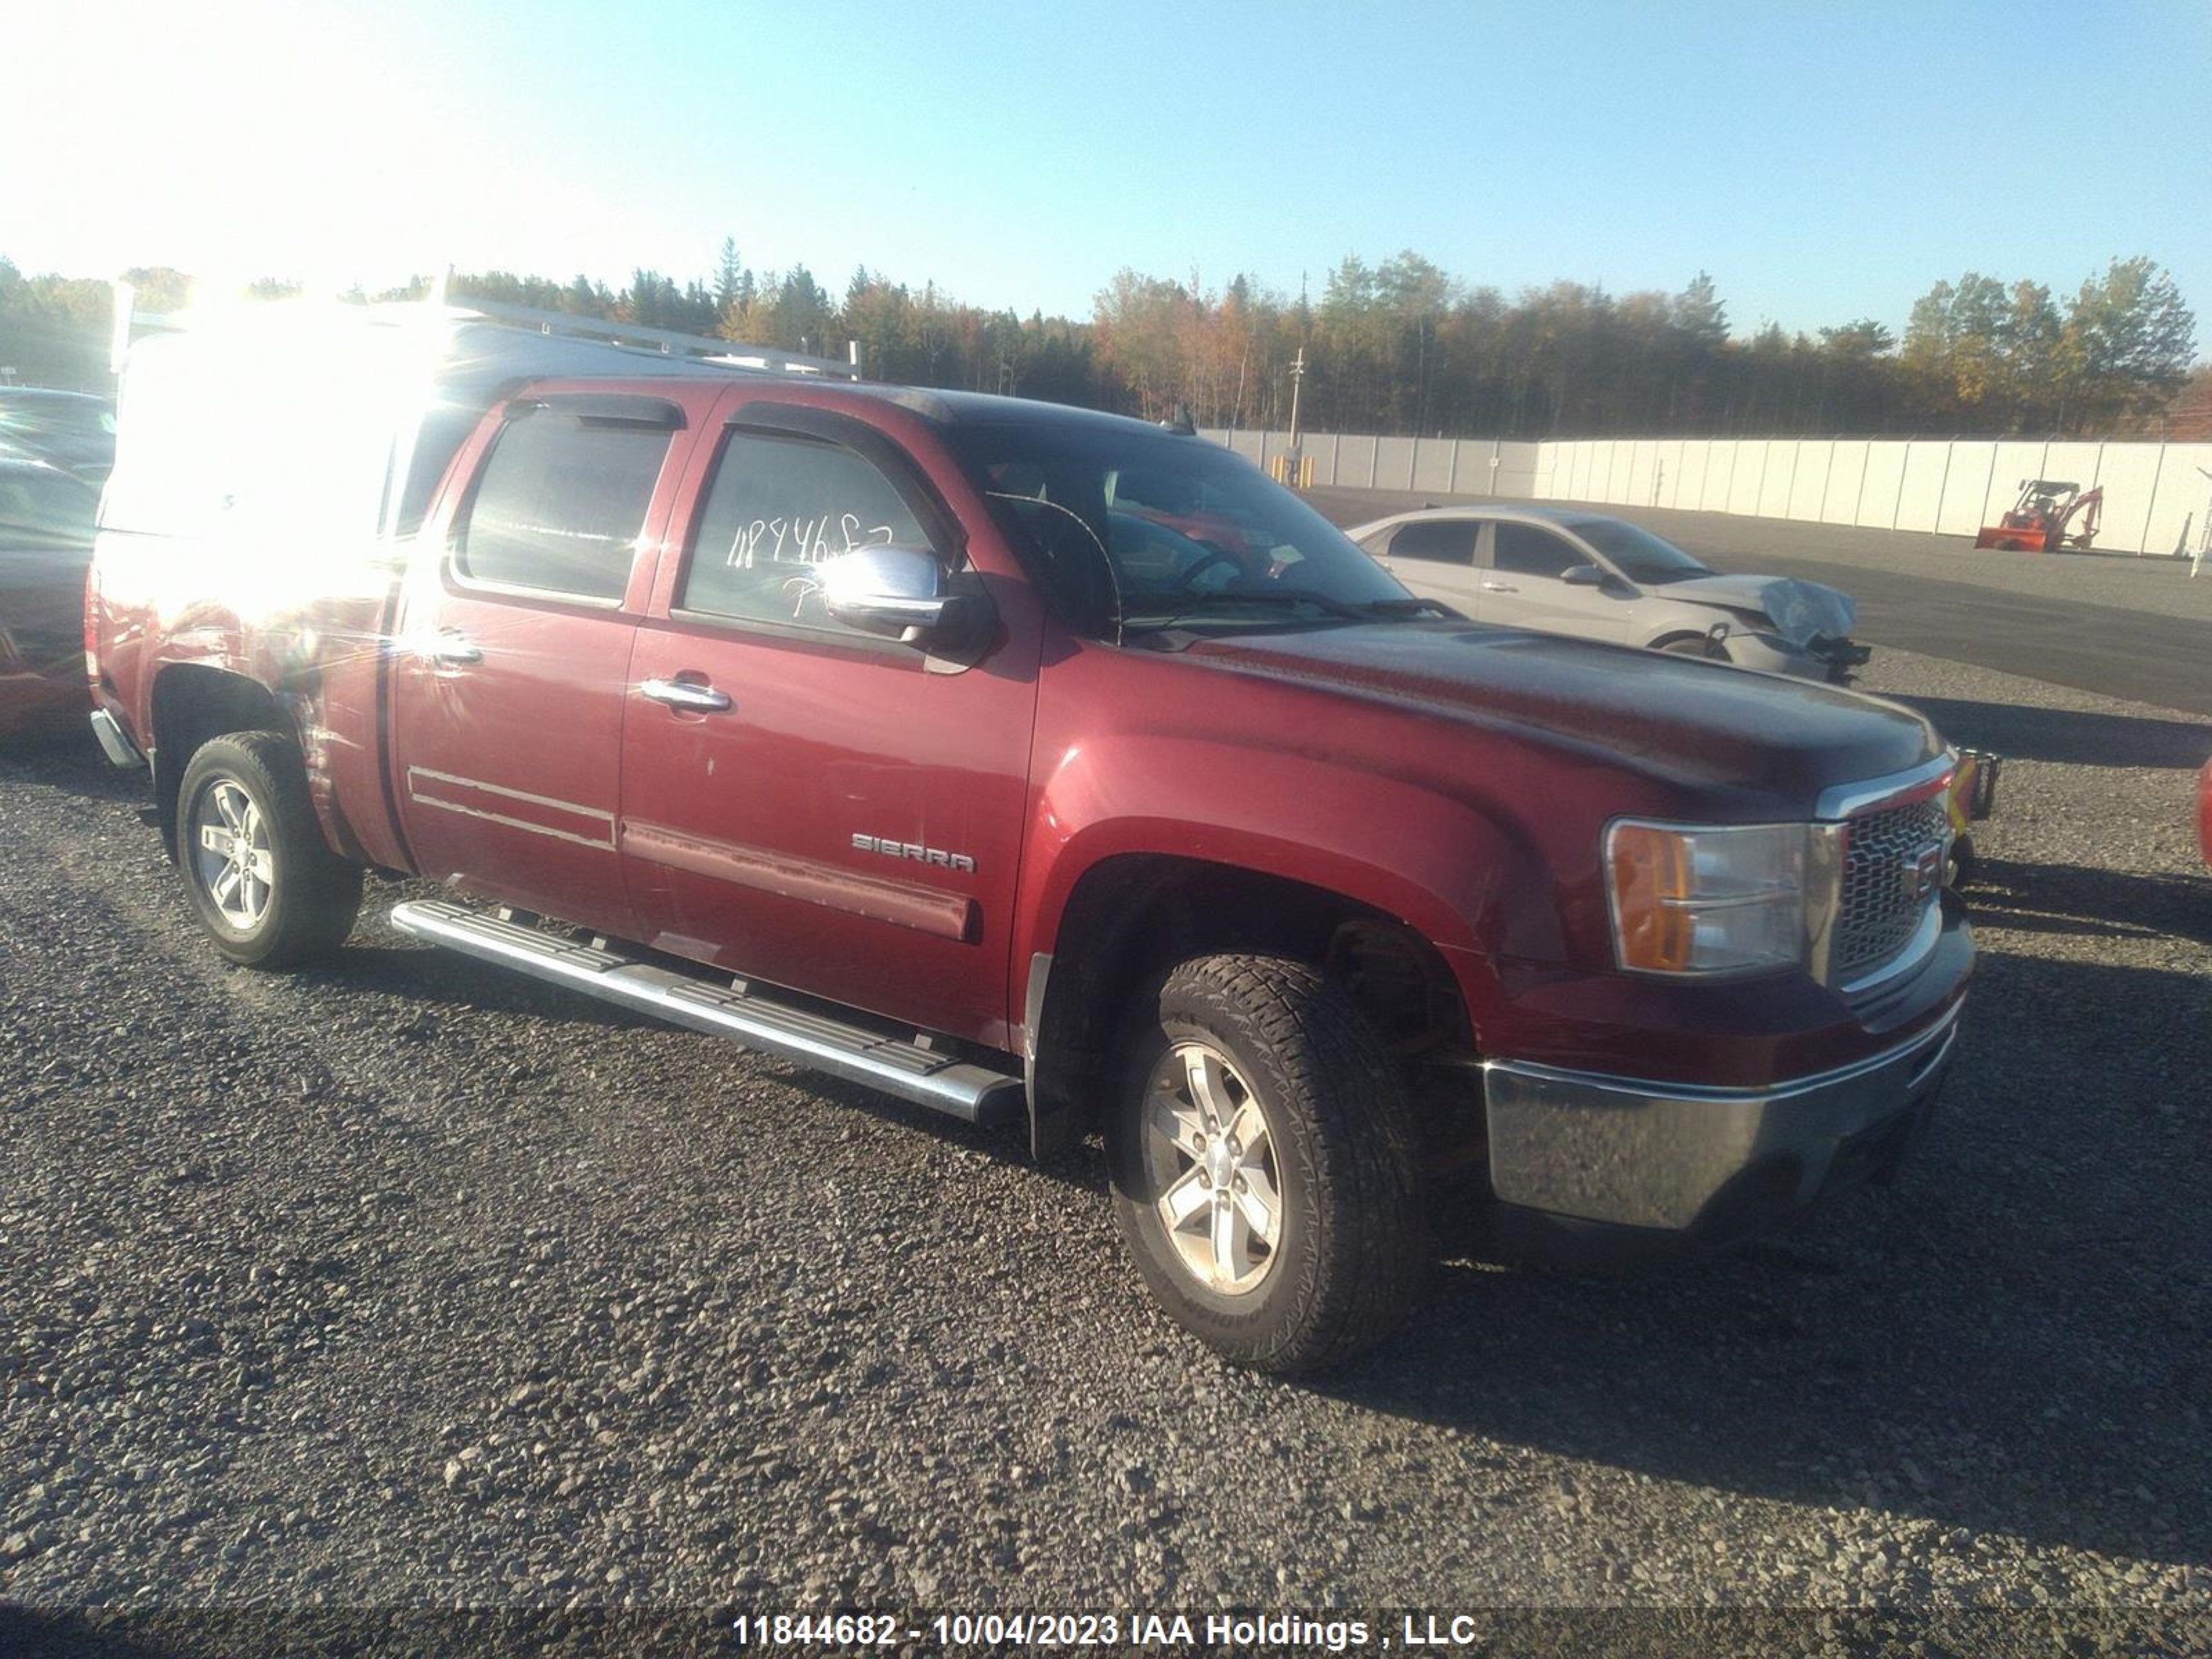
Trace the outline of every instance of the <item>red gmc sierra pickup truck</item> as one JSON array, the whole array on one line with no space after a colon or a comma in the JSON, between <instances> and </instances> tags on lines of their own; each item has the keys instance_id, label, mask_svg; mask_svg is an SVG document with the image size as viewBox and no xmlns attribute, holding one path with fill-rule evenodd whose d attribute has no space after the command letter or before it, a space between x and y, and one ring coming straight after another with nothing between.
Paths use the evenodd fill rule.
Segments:
<instances>
[{"instance_id":1,"label":"red gmc sierra pickup truck","mask_svg":"<svg viewBox=\"0 0 2212 1659\"><path fill-rule=\"evenodd\" d=\"M1403 1319L1424 1277L1434 1205L1483 1203L1504 1245L1524 1259L1611 1262L1740 1236L1840 1185L1892 1170L1923 1128L1954 1044L1973 948L1944 873L1953 757L1916 713L1843 690L1701 661L1473 624L1404 589L1296 496L1189 432L1035 402L856 383L541 337L443 312L407 324L361 311L329 337L152 337L134 350L86 609L95 732L118 764L148 765L161 829L215 949L269 969L337 949L355 922L367 868L443 883L391 917L422 939L978 1121L1023 1123L1040 1155L1102 1133L1116 1212L1139 1273L1172 1316L1236 1362L1287 1370L1341 1360Z\"/></svg>"}]
</instances>

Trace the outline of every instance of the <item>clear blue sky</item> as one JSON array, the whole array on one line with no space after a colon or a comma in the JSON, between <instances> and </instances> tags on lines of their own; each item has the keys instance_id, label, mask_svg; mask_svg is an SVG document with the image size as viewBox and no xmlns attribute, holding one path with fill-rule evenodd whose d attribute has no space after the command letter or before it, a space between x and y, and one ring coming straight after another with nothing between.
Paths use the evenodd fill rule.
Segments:
<instances>
[{"instance_id":1,"label":"clear blue sky","mask_svg":"<svg viewBox=\"0 0 2212 1659\"><path fill-rule=\"evenodd\" d=\"M726 233L756 268L805 262L836 292L857 263L982 304L1081 315L1117 267L1220 283L1242 269L1288 292L1352 252L1374 261L1410 246L1462 277L1512 290L1561 277L1670 291L1709 269L1741 333L1767 319L1806 330L1869 314L1899 329L1916 295L1968 269L2070 289L2112 256L2148 252L2170 267L2212 337L2212 8L2201 0L2133 4L1522 4L872 3L447 0L123 0L104 6L36 5L10 22L12 131L58 134L55 145L0 144L0 251L23 268L100 276L134 263L374 285L443 263L623 282L635 264L704 276Z\"/></svg>"}]
</instances>

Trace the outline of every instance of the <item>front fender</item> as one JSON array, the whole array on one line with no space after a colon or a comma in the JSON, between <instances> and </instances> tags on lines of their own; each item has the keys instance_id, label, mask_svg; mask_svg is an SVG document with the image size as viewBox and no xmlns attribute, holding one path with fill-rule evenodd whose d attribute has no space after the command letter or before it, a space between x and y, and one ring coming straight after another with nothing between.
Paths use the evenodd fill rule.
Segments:
<instances>
[{"instance_id":1,"label":"front fender","mask_svg":"<svg viewBox=\"0 0 2212 1659\"><path fill-rule=\"evenodd\" d=\"M1208 738L1120 733L1072 748L1036 781L1015 933L1018 972L1038 952L1052 953L1071 897L1085 874L1105 860L1134 853L1171 856L1264 872L1330 891L1402 921L1462 965L1501 956L1555 963L1565 954L1555 878L1526 826L1425 787L1330 760Z\"/></svg>"}]
</instances>

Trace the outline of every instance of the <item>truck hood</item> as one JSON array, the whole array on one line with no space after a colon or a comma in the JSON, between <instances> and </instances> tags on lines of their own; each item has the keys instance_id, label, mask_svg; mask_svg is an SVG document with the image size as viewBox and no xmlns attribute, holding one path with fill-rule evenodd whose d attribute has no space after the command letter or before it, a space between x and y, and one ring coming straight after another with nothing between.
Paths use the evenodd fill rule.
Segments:
<instances>
[{"instance_id":1,"label":"truck hood","mask_svg":"<svg viewBox=\"0 0 2212 1659\"><path fill-rule=\"evenodd\" d=\"M1665 583L1647 590L1657 597L1764 615L1784 639L1802 648L1817 635L1842 640L1856 623L1856 602L1840 591L1824 585L1790 578L1737 574L1714 574Z\"/></svg>"},{"instance_id":2,"label":"truck hood","mask_svg":"<svg viewBox=\"0 0 2212 1659\"><path fill-rule=\"evenodd\" d=\"M1692 658L1446 620L1203 638L1187 647L1190 657L1208 665L1401 706L1410 714L1453 719L1629 763L1651 777L1677 784L1749 790L1802 812L1823 788L1901 773L1942 752L1942 741L1922 715L1902 707L1800 678L1759 673Z\"/></svg>"}]
</instances>

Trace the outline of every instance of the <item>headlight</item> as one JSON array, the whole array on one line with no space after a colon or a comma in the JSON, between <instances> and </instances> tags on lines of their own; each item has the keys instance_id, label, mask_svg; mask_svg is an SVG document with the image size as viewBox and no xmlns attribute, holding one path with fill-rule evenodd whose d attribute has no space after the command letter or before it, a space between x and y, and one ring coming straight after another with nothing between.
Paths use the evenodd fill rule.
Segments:
<instances>
[{"instance_id":1,"label":"headlight","mask_svg":"<svg viewBox=\"0 0 2212 1659\"><path fill-rule=\"evenodd\" d=\"M1632 971L1687 975L1743 974L1804 964L1832 909L1837 843L1831 826L1801 823L1743 826L1697 826L1619 819L1607 829L1606 855L1615 951L1620 966Z\"/></svg>"}]
</instances>

